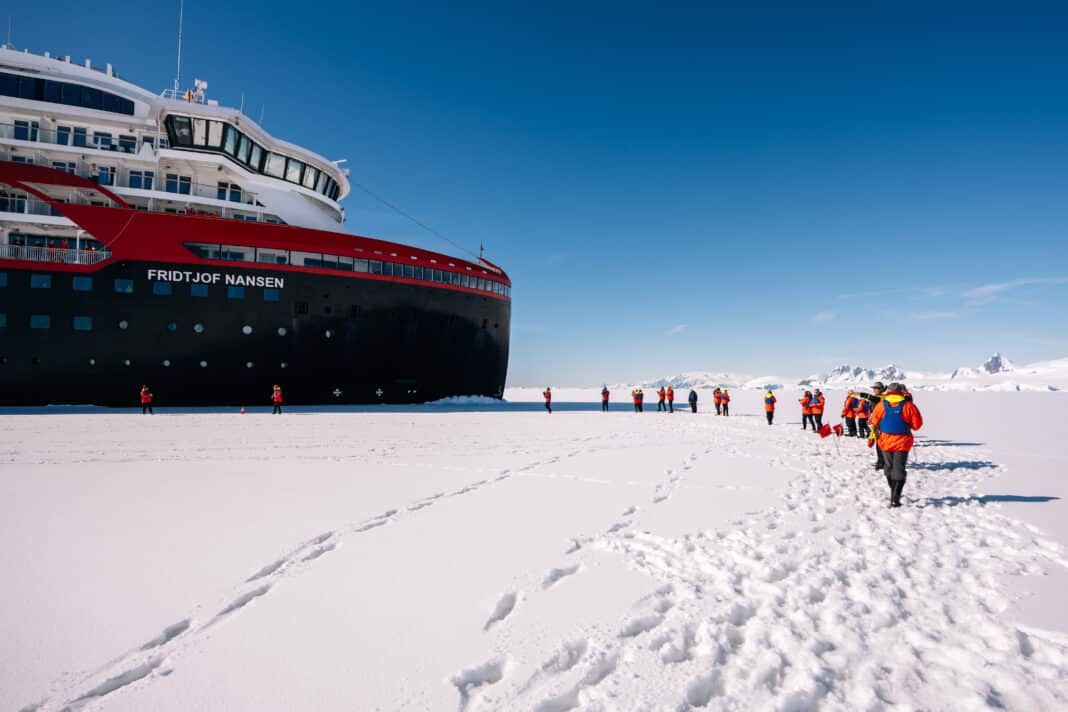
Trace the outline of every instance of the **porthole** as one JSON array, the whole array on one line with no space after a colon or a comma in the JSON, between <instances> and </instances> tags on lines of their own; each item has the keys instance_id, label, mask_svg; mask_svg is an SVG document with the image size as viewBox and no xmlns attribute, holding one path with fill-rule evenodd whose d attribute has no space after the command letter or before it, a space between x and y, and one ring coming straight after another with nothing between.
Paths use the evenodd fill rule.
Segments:
<instances>
[{"instance_id":1,"label":"porthole","mask_svg":"<svg viewBox=\"0 0 1068 712\"><path fill-rule=\"evenodd\" d=\"M324 334L325 338L329 339L333 337L333 331L328 329L324 332Z\"/></svg>"},{"instance_id":2,"label":"porthole","mask_svg":"<svg viewBox=\"0 0 1068 712\"><path fill-rule=\"evenodd\" d=\"M165 367L170 367L172 362L168 359L166 359L162 361L162 365Z\"/></svg>"},{"instance_id":3,"label":"porthole","mask_svg":"<svg viewBox=\"0 0 1068 712\"><path fill-rule=\"evenodd\" d=\"M284 327L279 327L277 330L278 335L281 336L285 336L287 333L287 329Z\"/></svg>"},{"instance_id":4,"label":"porthole","mask_svg":"<svg viewBox=\"0 0 1068 712\"><path fill-rule=\"evenodd\" d=\"M120 320L118 323L118 327L122 330L126 330L127 329L129 325L127 320Z\"/></svg>"},{"instance_id":5,"label":"porthole","mask_svg":"<svg viewBox=\"0 0 1068 712\"><path fill-rule=\"evenodd\" d=\"M283 361L280 365L281 368L284 369L288 367L288 362Z\"/></svg>"},{"instance_id":6,"label":"porthole","mask_svg":"<svg viewBox=\"0 0 1068 712\"><path fill-rule=\"evenodd\" d=\"M248 362L246 362L246 368L248 368L250 369L254 367L254 363L250 361Z\"/></svg>"},{"instance_id":7,"label":"porthole","mask_svg":"<svg viewBox=\"0 0 1068 712\"><path fill-rule=\"evenodd\" d=\"M253 328L249 325L244 325L242 328L242 333L246 335L250 335L253 331Z\"/></svg>"},{"instance_id":8,"label":"porthole","mask_svg":"<svg viewBox=\"0 0 1068 712\"><path fill-rule=\"evenodd\" d=\"M168 331L173 332L177 331L177 326L176 322L168 322L167 327Z\"/></svg>"},{"instance_id":9,"label":"porthole","mask_svg":"<svg viewBox=\"0 0 1068 712\"><path fill-rule=\"evenodd\" d=\"M96 361L95 358L90 358L88 361L88 362L90 366L94 366L96 365Z\"/></svg>"},{"instance_id":10,"label":"porthole","mask_svg":"<svg viewBox=\"0 0 1068 712\"><path fill-rule=\"evenodd\" d=\"M199 364L201 368L206 368L208 364L208 362L203 360Z\"/></svg>"},{"instance_id":11,"label":"porthole","mask_svg":"<svg viewBox=\"0 0 1068 712\"><path fill-rule=\"evenodd\" d=\"M131 363L130 359L125 359L122 363L126 366L130 366L131 364Z\"/></svg>"},{"instance_id":12,"label":"porthole","mask_svg":"<svg viewBox=\"0 0 1068 712\"><path fill-rule=\"evenodd\" d=\"M193 327L194 332L198 334L203 333L205 328L203 323L196 323Z\"/></svg>"}]
</instances>

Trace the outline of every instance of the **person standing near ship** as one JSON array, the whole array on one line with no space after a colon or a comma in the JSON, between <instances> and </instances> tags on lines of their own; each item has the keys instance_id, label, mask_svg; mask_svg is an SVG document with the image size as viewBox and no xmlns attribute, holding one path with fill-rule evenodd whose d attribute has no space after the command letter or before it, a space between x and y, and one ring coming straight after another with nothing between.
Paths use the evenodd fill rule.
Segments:
<instances>
[{"instance_id":1,"label":"person standing near ship","mask_svg":"<svg viewBox=\"0 0 1068 712\"><path fill-rule=\"evenodd\" d=\"M767 421L769 426L773 424L775 409L775 405L777 401L772 391L768 390L764 399L764 403Z\"/></svg>"},{"instance_id":2,"label":"person standing near ship","mask_svg":"<svg viewBox=\"0 0 1068 712\"><path fill-rule=\"evenodd\" d=\"M698 398L696 390L691 388L688 397L688 401L691 407L692 413L697 413L697 404Z\"/></svg>"},{"instance_id":3,"label":"person standing near ship","mask_svg":"<svg viewBox=\"0 0 1068 712\"><path fill-rule=\"evenodd\" d=\"M669 384L667 388L667 399L669 412L673 414L673 403L675 397L673 387Z\"/></svg>"},{"instance_id":4,"label":"person standing near ship","mask_svg":"<svg viewBox=\"0 0 1068 712\"><path fill-rule=\"evenodd\" d=\"M551 407L551 398L552 400L551 388L547 386L547 387L543 393L543 396L545 400L545 408L547 412L551 414L552 410Z\"/></svg>"},{"instance_id":5,"label":"person standing near ship","mask_svg":"<svg viewBox=\"0 0 1068 712\"><path fill-rule=\"evenodd\" d=\"M658 398L657 406L658 412L666 411L666 405L665 403L666 393L665 389L662 385L657 392Z\"/></svg>"},{"instance_id":6,"label":"person standing near ship","mask_svg":"<svg viewBox=\"0 0 1068 712\"><path fill-rule=\"evenodd\" d=\"M280 386L276 384L273 388L271 396L271 401L273 404L272 414L282 414L282 408L283 398Z\"/></svg>"},{"instance_id":7,"label":"person standing near ship","mask_svg":"<svg viewBox=\"0 0 1068 712\"><path fill-rule=\"evenodd\" d=\"M721 415L722 397L722 390L718 387L713 390L713 398L717 416L718 415Z\"/></svg>"},{"instance_id":8,"label":"person standing near ship","mask_svg":"<svg viewBox=\"0 0 1068 712\"><path fill-rule=\"evenodd\" d=\"M140 399L142 410L142 414L154 414L152 405L154 397L152 393L147 385L144 384L140 392Z\"/></svg>"},{"instance_id":9,"label":"person standing near ship","mask_svg":"<svg viewBox=\"0 0 1068 712\"><path fill-rule=\"evenodd\" d=\"M604 385L601 392L601 408L602 412L608 412L609 408L609 404L610 392L606 385Z\"/></svg>"}]
</instances>

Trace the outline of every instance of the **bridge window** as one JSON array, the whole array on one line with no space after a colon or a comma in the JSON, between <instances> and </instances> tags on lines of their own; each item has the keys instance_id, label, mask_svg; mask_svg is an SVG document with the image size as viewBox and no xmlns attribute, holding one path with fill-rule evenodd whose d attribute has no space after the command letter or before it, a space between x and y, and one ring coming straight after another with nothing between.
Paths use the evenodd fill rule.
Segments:
<instances>
[{"instance_id":1,"label":"bridge window","mask_svg":"<svg viewBox=\"0 0 1068 712\"><path fill-rule=\"evenodd\" d=\"M165 190L167 192L187 195L191 193L191 177L174 174L166 174Z\"/></svg>"},{"instance_id":2,"label":"bridge window","mask_svg":"<svg viewBox=\"0 0 1068 712\"><path fill-rule=\"evenodd\" d=\"M207 144L205 145L209 148L220 149L222 144L223 123L218 121L208 121Z\"/></svg>"},{"instance_id":3,"label":"bridge window","mask_svg":"<svg viewBox=\"0 0 1068 712\"><path fill-rule=\"evenodd\" d=\"M237 130L227 124L224 129L223 151L232 156L236 155L238 136Z\"/></svg>"},{"instance_id":4,"label":"bridge window","mask_svg":"<svg viewBox=\"0 0 1068 712\"><path fill-rule=\"evenodd\" d=\"M286 173L285 177L288 182L300 183L301 178L301 174L303 167L303 163L294 159L291 158L287 159Z\"/></svg>"},{"instance_id":5,"label":"bridge window","mask_svg":"<svg viewBox=\"0 0 1068 712\"><path fill-rule=\"evenodd\" d=\"M154 171L144 170L131 170L129 173L129 187L138 189L153 190L154 175Z\"/></svg>"},{"instance_id":6,"label":"bridge window","mask_svg":"<svg viewBox=\"0 0 1068 712\"><path fill-rule=\"evenodd\" d=\"M187 117L172 117L173 137L176 145L190 145L192 141L192 131L190 119Z\"/></svg>"},{"instance_id":7,"label":"bridge window","mask_svg":"<svg viewBox=\"0 0 1068 712\"><path fill-rule=\"evenodd\" d=\"M51 288L51 275L47 274L31 274L31 288L40 289L47 289Z\"/></svg>"},{"instance_id":8,"label":"bridge window","mask_svg":"<svg viewBox=\"0 0 1068 712\"><path fill-rule=\"evenodd\" d=\"M87 129L75 127L73 130L73 145L76 147L87 147Z\"/></svg>"},{"instance_id":9,"label":"bridge window","mask_svg":"<svg viewBox=\"0 0 1068 712\"><path fill-rule=\"evenodd\" d=\"M274 153L269 153L265 162L264 171L267 175L278 178L282 178L285 170L285 164L286 160L284 156Z\"/></svg>"},{"instance_id":10,"label":"bridge window","mask_svg":"<svg viewBox=\"0 0 1068 712\"><path fill-rule=\"evenodd\" d=\"M207 120L202 118L195 118L192 120L193 130L193 145L202 147L206 146L207 140Z\"/></svg>"}]
</instances>

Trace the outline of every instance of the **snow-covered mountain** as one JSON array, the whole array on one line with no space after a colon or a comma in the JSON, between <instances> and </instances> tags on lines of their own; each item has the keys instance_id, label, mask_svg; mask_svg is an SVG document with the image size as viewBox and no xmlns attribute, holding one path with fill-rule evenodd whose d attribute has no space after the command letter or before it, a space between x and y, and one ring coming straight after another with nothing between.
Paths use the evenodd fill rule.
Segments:
<instances>
[{"instance_id":1,"label":"snow-covered mountain","mask_svg":"<svg viewBox=\"0 0 1068 712\"><path fill-rule=\"evenodd\" d=\"M876 381L887 383L907 380L907 373L895 365L891 364L882 368L872 369L847 365L838 366L830 372L821 376L813 376L799 381L797 385L817 385L823 387L865 387Z\"/></svg>"},{"instance_id":2,"label":"snow-covered mountain","mask_svg":"<svg viewBox=\"0 0 1068 712\"><path fill-rule=\"evenodd\" d=\"M999 353L995 352L990 358L977 368L963 367L954 370L951 376L952 379L964 378L973 378L1001 373L1006 373L1014 370L1015 366L1011 361Z\"/></svg>"}]
</instances>

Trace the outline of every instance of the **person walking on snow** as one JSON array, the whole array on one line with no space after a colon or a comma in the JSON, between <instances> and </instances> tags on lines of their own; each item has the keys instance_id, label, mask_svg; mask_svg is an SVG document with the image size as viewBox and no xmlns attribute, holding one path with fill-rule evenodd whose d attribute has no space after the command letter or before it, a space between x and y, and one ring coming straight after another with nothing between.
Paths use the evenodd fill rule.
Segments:
<instances>
[{"instance_id":1,"label":"person walking on snow","mask_svg":"<svg viewBox=\"0 0 1068 712\"><path fill-rule=\"evenodd\" d=\"M772 391L768 390L764 399L764 403L767 421L769 426L773 423L775 409L775 405L777 401Z\"/></svg>"},{"instance_id":2,"label":"person walking on snow","mask_svg":"<svg viewBox=\"0 0 1068 712\"><path fill-rule=\"evenodd\" d=\"M876 460L874 464L874 469L878 471L884 469L885 465L883 453L878 444L878 434L876 426L869 415L868 424L870 429L868 437L868 447L874 446L876 451ZM870 401L872 414L884 396L886 386L881 382L875 382L872 386L873 394Z\"/></svg>"},{"instance_id":3,"label":"person walking on snow","mask_svg":"<svg viewBox=\"0 0 1068 712\"><path fill-rule=\"evenodd\" d=\"M869 435L868 420L872 407L868 394L858 393L857 397L856 420L858 432L858 437L866 439Z\"/></svg>"},{"instance_id":4,"label":"person walking on snow","mask_svg":"<svg viewBox=\"0 0 1068 712\"><path fill-rule=\"evenodd\" d=\"M697 404L698 398L696 390L691 389L688 396L688 401L691 407L692 413L697 413Z\"/></svg>"},{"instance_id":5,"label":"person walking on snow","mask_svg":"<svg viewBox=\"0 0 1068 712\"><path fill-rule=\"evenodd\" d=\"M606 385L604 385L601 392L601 408L602 412L608 412L609 408L609 402L610 392Z\"/></svg>"},{"instance_id":6,"label":"person walking on snow","mask_svg":"<svg viewBox=\"0 0 1068 712\"><path fill-rule=\"evenodd\" d=\"M810 422L814 431L815 429L815 422L813 418L811 409L812 395L811 391L805 391L802 398L799 401L802 411L802 426L803 430L807 430L807 426Z\"/></svg>"},{"instance_id":7,"label":"person walking on snow","mask_svg":"<svg viewBox=\"0 0 1068 712\"><path fill-rule=\"evenodd\" d=\"M273 388L271 396L271 401L273 404L272 414L282 414L282 408L283 398L280 386L276 384Z\"/></svg>"},{"instance_id":8,"label":"person walking on snow","mask_svg":"<svg viewBox=\"0 0 1068 712\"><path fill-rule=\"evenodd\" d=\"M668 409L670 413L673 413L674 392L673 387L669 384L667 388L667 394Z\"/></svg>"},{"instance_id":9,"label":"person walking on snow","mask_svg":"<svg viewBox=\"0 0 1068 712\"><path fill-rule=\"evenodd\" d=\"M142 410L142 414L154 414L152 405L153 399L153 395L146 384L143 386L140 392L140 399Z\"/></svg>"},{"instance_id":10,"label":"person walking on snow","mask_svg":"<svg viewBox=\"0 0 1068 712\"><path fill-rule=\"evenodd\" d=\"M817 432L822 428L822 417L826 403L826 398L818 388L814 390L810 407L813 419L814 427Z\"/></svg>"},{"instance_id":11,"label":"person walking on snow","mask_svg":"<svg viewBox=\"0 0 1068 712\"><path fill-rule=\"evenodd\" d=\"M551 388L547 386L547 387L543 393L543 396L545 400L545 408L547 412L551 414L552 410L551 407L551 398L552 400Z\"/></svg>"},{"instance_id":12,"label":"person walking on snow","mask_svg":"<svg viewBox=\"0 0 1068 712\"><path fill-rule=\"evenodd\" d=\"M721 415L722 397L722 391L718 386L713 392L714 403L717 415Z\"/></svg>"},{"instance_id":13,"label":"person walking on snow","mask_svg":"<svg viewBox=\"0 0 1068 712\"><path fill-rule=\"evenodd\" d=\"M858 402L857 394L853 391L849 391L844 401L841 416L844 420L847 427L847 433L849 437L855 437L857 434L856 411L858 406Z\"/></svg>"},{"instance_id":14,"label":"person walking on snow","mask_svg":"<svg viewBox=\"0 0 1068 712\"><path fill-rule=\"evenodd\" d=\"M665 403L666 393L665 389L662 385L657 393L658 397L658 412L662 411L666 411L666 407Z\"/></svg>"},{"instance_id":15,"label":"person walking on snow","mask_svg":"<svg viewBox=\"0 0 1068 712\"><path fill-rule=\"evenodd\" d=\"M722 416L729 416L729 407L730 397L727 389L723 389L721 396L721 400Z\"/></svg>"},{"instance_id":16,"label":"person walking on snow","mask_svg":"<svg viewBox=\"0 0 1068 712\"><path fill-rule=\"evenodd\" d=\"M909 401L903 391L902 384L892 383L886 395L876 406L872 414L871 423L872 428L878 431L878 445L883 454L886 479L891 491L890 507L901 507L901 496L907 477L906 471L907 457L914 444L913 432L922 428L923 422L922 415L913 402Z\"/></svg>"}]
</instances>

